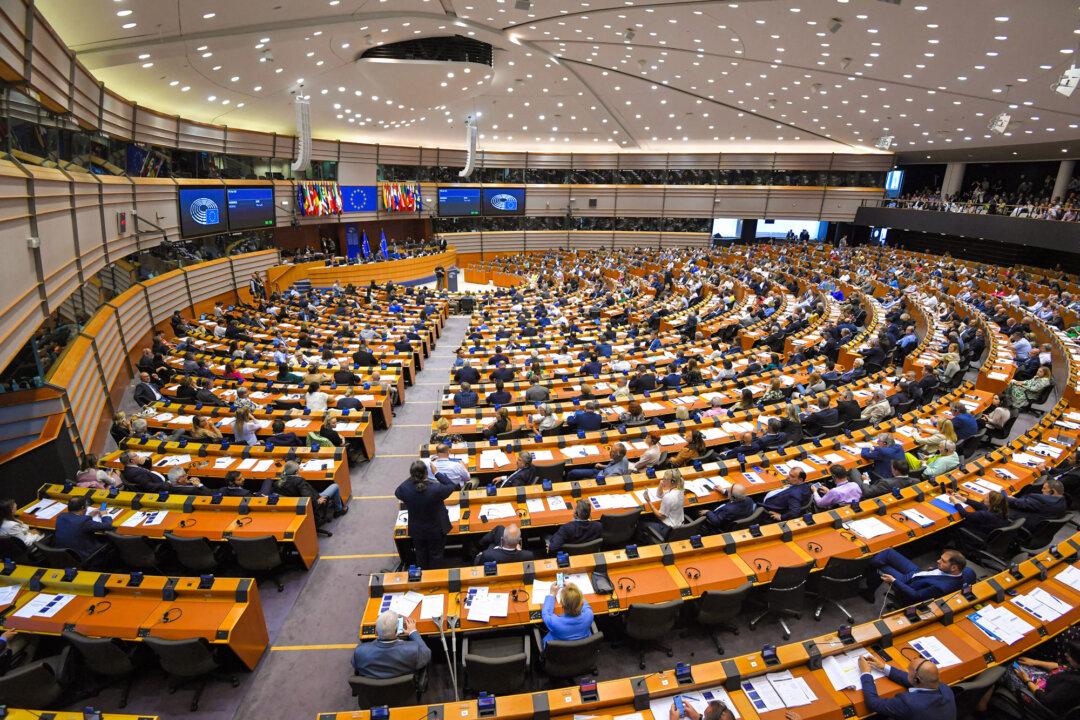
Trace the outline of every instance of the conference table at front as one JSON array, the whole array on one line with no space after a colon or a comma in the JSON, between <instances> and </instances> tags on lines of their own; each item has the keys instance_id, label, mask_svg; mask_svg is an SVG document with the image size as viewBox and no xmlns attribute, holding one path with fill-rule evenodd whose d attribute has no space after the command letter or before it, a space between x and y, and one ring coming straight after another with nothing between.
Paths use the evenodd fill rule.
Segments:
<instances>
[{"instance_id":1,"label":"conference table at front","mask_svg":"<svg viewBox=\"0 0 1080 720\"><path fill-rule=\"evenodd\" d=\"M746 720L783 720L790 709L805 719L837 720L870 714L861 691L856 659L866 654L906 671L909 660L932 657L941 670L942 681L953 685L1025 652L1080 621L1080 533L1055 546L1017 564L1014 568L973 583L969 596L959 592L852 627L850 638L842 638L836 630L813 638L775 645L776 659L767 659L763 651L689 665L685 674L669 670L598 682L593 697L583 697L586 688L576 685L537 692L496 697L493 711L480 713L477 699L390 709L389 720L420 720L437 707L441 717L507 720L570 716L624 720L667 720L674 695L679 694L701 711L707 699L721 700ZM370 720L371 710L319 713L315 720ZM887 698L904 691L897 683L874 674L879 695ZM763 635L763 646L772 642Z\"/></svg>"},{"instance_id":2,"label":"conference table at front","mask_svg":"<svg viewBox=\"0 0 1080 720\"><path fill-rule=\"evenodd\" d=\"M563 566L554 558L517 563L423 571L419 580L410 581L408 572L373 574L359 635L364 639L373 639L377 615L388 608L414 618L421 634L439 633L431 617L441 614L461 617L461 631L525 625L540 622L540 605L559 571L581 586L588 602L597 615L624 610L633 602L648 603L695 597L708 590L730 590L746 582L768 583L778 568L814 563L818 569L829 556L860 557L942 530L960 520L954 506L943 498L942 484L956 482L959 493L985 500L991 492L1004 491L1011 494L1038 478L1042 469L1064 458L1077 441L1080 430L1053 425L1058 419L1050 416L1036 427L1070 442L1043 439L1046 455L995 451L978 460L972 472L957 471L893 493L782 522L763 524L755 528L635 548L636 557L627 549L569 557ZM607 572L615 589L610 598L593 592L591 574L595 569ZM479 610L471 606L480 597Z\"/></svg>"},{"instance_id":3,"label":"conference table at front","mask_svg":"<svg viewBox=\"0 0 1080 720\"><path fill-rule=\"evenodd\" d=\"M257 586L251 578L138 576L81 571L73 572L5 563L0 576L0 627L26 633L58 636L67 628L85 635L137 642L147 636L169 639L203 638L212 645L228 647L249 670L254 668L268 645L268 634Z\"/></svg>"}]
</instances>

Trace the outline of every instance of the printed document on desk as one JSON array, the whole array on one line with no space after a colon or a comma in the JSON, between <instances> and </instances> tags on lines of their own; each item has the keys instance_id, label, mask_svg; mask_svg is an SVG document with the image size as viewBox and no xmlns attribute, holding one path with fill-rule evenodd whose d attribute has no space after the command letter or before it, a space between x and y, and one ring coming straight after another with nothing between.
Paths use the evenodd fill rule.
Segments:
<instances>
[{"instance_id":1,"label":"printed document on desk","mask_svg":"<svg viewBox=\"0 0 1080 720\"><path fill-rule=\"evenodd\" d=\"M59 594L39 593L14 613L15 617L25 618L40 617L53 617L77 596L70 594Z\"/></svg>"},{"instance_id":2,"label":"printed document on desk","mask_svg":"<svg viewBox=\"0 0 1080 720\"><path fill-rule=\"evenodd\" d=\"M840 691L847 689L857 689L861 687L861 674L858 668L858 658L865 654L865 650L857 649L845 653L829 656L822 659L822 668L832 684L835 690ZM885 676L872 668L871 673L875 680Z\"/></svg>"},{"instance_id":3,"label":"printed document on desk","mask_svg":"<svg viewBox=\"0 0 1080 720\"><path fill-rule=\"evenodd\" d=\"M722 686L718 686L701 691L696 690L680 693L684 703L691 706L702 715L710 702L718 701L724 704L732 713L735 720L741 720L741 716L738 712L731 698ZM667 720L670 716L670 709L674 702L674 695L650 700L650 707L654 720Z\"/></svg>"},{"instance_id":4,"label":"printed document on desk","mask_svg":"<svg viewBox=\"0 0 1080 720\"><path fill-rule=\"evenodd\" d=\"M534 580L531 591L530 603L535 606L541 606L549 593L554 581ZM573 583L580 589L583 595L595 594L595 591L591 583L591 578L589 574L583 573L574 573L565 576L564 581L567 583ZM558 596L556 596L556 604L558 604Z\"/></svg>"}]
</instances>

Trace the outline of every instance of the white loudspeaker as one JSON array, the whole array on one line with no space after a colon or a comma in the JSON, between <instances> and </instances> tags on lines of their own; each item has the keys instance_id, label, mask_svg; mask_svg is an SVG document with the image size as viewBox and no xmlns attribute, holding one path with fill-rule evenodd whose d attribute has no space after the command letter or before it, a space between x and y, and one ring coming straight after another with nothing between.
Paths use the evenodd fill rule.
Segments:
<instances>
[{"instance_id":1,"label":"white loudspeaker","mask_svg":"<svg viewBox=\"0 0 1080 720\"><path fill-rule=\"evenodd\" d=\"M475 118L471 115L466 117L467 147L467 155L465 167L459 173L460 178L469 178L475 169L475 160L478 130L476 124Z\"/></svg>"},{"instance_id":2,"label":"white loudspeaker","mask_svg":"<svg viewBox=\"0 0 1080 720\"><path fill-rule=\"evenodd\" d=\"M309 102L302 94L298 94L293 97L296 116L297 140L297 155L292 167L293 172L304 172L309 169L311 157L311 141L310 108Z\"/></svg>"}]
</instances>

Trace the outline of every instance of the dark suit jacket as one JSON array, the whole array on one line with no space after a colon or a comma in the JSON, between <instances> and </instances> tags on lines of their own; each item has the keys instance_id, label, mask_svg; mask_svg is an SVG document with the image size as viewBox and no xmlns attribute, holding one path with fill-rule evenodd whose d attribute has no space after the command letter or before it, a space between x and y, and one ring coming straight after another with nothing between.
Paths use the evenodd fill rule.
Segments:
<instances>
[{"instance_id":1,"label":"dark suit jacket","mask_svg":"<svg viewBox=\"0 0 1080 720\"><path fill-rule=\"evenodd\" d=\"M1064 515L1067 510L1067 502L1064 496L1043 495L1039 492L1010 498L1009 503L1010 516L1017 518L1023 517L1025 519L1024 528L1027 532L1034 532L1044 521Z\"/></svg>"},{"instance_id":2,"label":"dark suit jacket","mask_svg":"<svg viewBox=\"0 0 1080 720\"><path fill-rule=\"evenodd\" d=\"M576 544L589 542L602 536L602 527L600 521L584 520L573 520L561 526L551 538L548 543L549 551L554 553L560 550L566 544Z\"/></svg>"},{"instance_id":3,"label":"dark suit jacket","mask_svg":"<svg viewBox=\"0 0 1080 720\"><path fill-rule=\"evenodd\" d=\"M268 437L265 442L276 447L297 447L303 444L296 434L290 431L275 434Z\"/></svg>"},{"instance_id":4,"label":"dark suit jacket","mask_svg":"<svg viewBox=\"0 0 1080 720\"><path fill-rule=\"evenodd\" d=\"M471 384L477 383L480 379L480 375L477 369L471 366L466 367L464 366L457 370L454 376L455 382L459 383L467 382Z\"/></svg>"},{"instance_id":5,"label":"dark suit jacket","mask_svg":"<svg viewBox=\"0 0 1080 720\"><path fill-rule=\"evenodd\" d=\"M334 372L333 377L335 383L341 385L352 385L361 383L361 378L351 371L347 369L339 369Z\"/></svg>"},{"instance_id":6,"label":"dark suit jacket","mask_svg":"<svg viewBox=\"0 0 1080 720\"><path fill-rule=\"evenodd\" d=\"M141 492L167 492L169 489L167 482L150 470L141 466L129 465L122 470L121 475L122 479L125 484Z\"/></svg>"},{"instance_id":7,"label":"dark suit jacket","mask_svg":"<svg viewBox=\"0 0 1080 720\"><path fill-rule=\"evenodd\" d=\"M488 549L480 553L478 565L490 562L502 563L507 562L526 562L534 559L534 553L527 550L507 550L498 546L488 548Z\"/></svg>"},{"instance_id":8,"label":"dark suit jacket","mask_svg":"<svg viewBox=\"0 0 1080 720\"><path fill-rule=\"evenodd\" d=\"M603 417L598 413L590 411L584 411L579 414L571 416L566 422L566 425L577 430L582 430L587 432L599 430L602 426L603 422Z\"/></svg>"},{"instance_id":9,"label":"dark suit jacket","mask_svg":"<svg viewBox=\"0 0 1080 720\"><path fill-rule=\"evenodd\" d=\"M944 681L933 691L902 692L885 700L878 695L875 682L871 674L863 674L861 680L864 700L869 710L885 718L898 720L956 720L956 706L953 691ZM887 671L889 679L905 688L911 688L906 671L890 666Z\"/></svg>"},{"instance_id":10,"label":"dark suit jacket","mask_svg":"<svg viewBox=\"0 0 1080 720\"><path fill-rule=\"evenodd\" d=\"M360 410L362 407L362 403L358 398L352 397L341 397L336 401L335 405L338 409L345 410Z\"/></svg>"},{"instance_id":11,"label":"dark suit jacket","mask_svg":"<svg viewBox=\"0 0 1080 720\"><path fill-rule=\"evenodd\" d=\"M748 496L723 503L706 514L708 524L717 532L726 532L732 529L734 522L747 517L753 513L757 506L754 500Z\"/></svg>"},{"instance_id":12,"label":"dark suit jacket","mask_svg":"<svg viewBox=\"0 0 1080 720\"><path fill-rule=\"evenodd\" d=\"M221 406L225 404L208 388L201 388L195 394L194 399L198 402L210 406Z\"/></svg>"},{"instance_id":13,"label":"dark suit jacket","mask_svg":"<svg viewBox=\"0 0 1080 720\"><path fill-rule=\"evenodd\" d=\"M831 407L817 411L806 416L803 422L804 430L810 434L814 434L822 427L826 425L833 425L839 422L839 415L836 409Z\"/></svg>"},{"instance_id":14,"label":"dark suit jacket","mask_svg":"<svg viewBox=\"0 0 1080 720\"><path fill-rule=\"evenodd\" d=\"M860 418L862 410L858 403L854 400L846 401L842 400L837 403L837 409L839 421L845 423Z\"/></svg>"},{"instance_id":15,"label":"dark suit jacket","mask_svg":"<svg viewBox=\"0 0 1080 720\"><path fill-rule=\"evenodd\" d=\"M140 382L136 387L133 394L133 399L141 406L157 401L157 398L154 393L155 389L160 396L160 389L154 383L146 383Z\"/></svg>"},{"instance_id":16,"label":"dark suit jacket","mask_svg":"<svg viewBox=\"0 0 1080 720\"><path fill-rule=\"evenodd\" d=\"M779 513L784 521L798 516L801 509L811 497L812 491L809 484L804 482L797 485L792 485L762 501L762 505L769 511Z\"/></svg>"},{"instance_id":17,"label":"dark suit jacket","mask_svg":"<svg viewBox=\"0 0 1080 720\"><path fill-rule=\"evenodd\" d=\"M55 547L71 549L82 558L87 558L106 543L96 535L97 532L109 530L113 527L112 519L95 520L85 514L81 515L65 512L56 517L55 534L52 542Z\"/></svg>"},{"instance_id":18,"label":"dark suit jacket","mask_svg":"<svg viewBox=\"0 0 1080 720\"><path fill-rule=\"evenodd\" d=\"M423 492L419 491L411 479L402 483L395 491L395 497L404 503L408 512L408 533L413 538L433 539L444 536L451 530L451 524L443 501L459 488L449 480L445 481L441 473L436 473L436 482L428 482Z\"/></svg>"},{"instance_id":19,"label":"dark suit jacket","mask_svg":"<svg viewBox=\"0 0 1080 720\"><path fill-rule=\"evenodd\" d=\"M352 356L354 363L360 366L377 366L380 364L375 356L370 351L358 350Z\"/></svg>"}]
</instances>

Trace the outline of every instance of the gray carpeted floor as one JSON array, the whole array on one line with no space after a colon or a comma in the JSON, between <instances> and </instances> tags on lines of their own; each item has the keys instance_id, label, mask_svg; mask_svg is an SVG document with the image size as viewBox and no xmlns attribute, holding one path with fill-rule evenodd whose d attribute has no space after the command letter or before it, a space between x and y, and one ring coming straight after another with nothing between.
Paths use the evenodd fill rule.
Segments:
<instances>
[{"instance_id":1,"label":"gray carpeted floor","mask_svg":"<svg viewBox=\"0 0 1080 720\"><path fill-rule=\"evenodd\" d=\"M272 646L253 673L242 675L240 688L233 689L223 682L209 685L196 717L217 720L313 719L318 712L356 709L348 684L351 652L357 641L359 621L367 596L367 574L388 568L396 562L391 536L397 505L392 492L403 481L420 445L426 442L436 402L449 375L453 352L465 334L466 318L456 316L448 321L446 330L397 414L392 429L376 433L376 459L352 471L353 499L350 512L330 527L335 536L321 539L321 558L311 571L292 573L282 594L266 583L260 586ZM140 676L133 689L127 712L152 712L167 720L189 717L190 689L168 696L161 671L151 669ZM676 660L694 663L718 658L710 636L694 625L690 613L670 640L674 653L671 659L662 651L647 652L646 673L672 667ZM778 624L768 620L751 633L742 621L739 635L724 633L720 640L728 657L783 641ZM601 653L599 677L603 679L639 674L636 654L628 647L617 644ZM807 601L808 612L789 622L793 639L803 639L837 627L845 620L835 607L826 607L820 623L812 620L812 600ZM441 648L434 648L434 665L424 703L452 701L454 696ZM859 624L879 615L881 595L874 606L857 597L844 603ZM96 698L77 703L71 710L90 704L111 711L117 710L118 691L109 689ZM933 539L911 556L919 563L930 563L939 550ZM600 626L610 640L619 640L619 618L603 618ZM1035 421L1023 415L1014 428L1014 436L1025 432ZM543 681L536 676L528 690L544 687ZM757 614L749 609L747 618Z\"/></svg>"}]
</instances>

